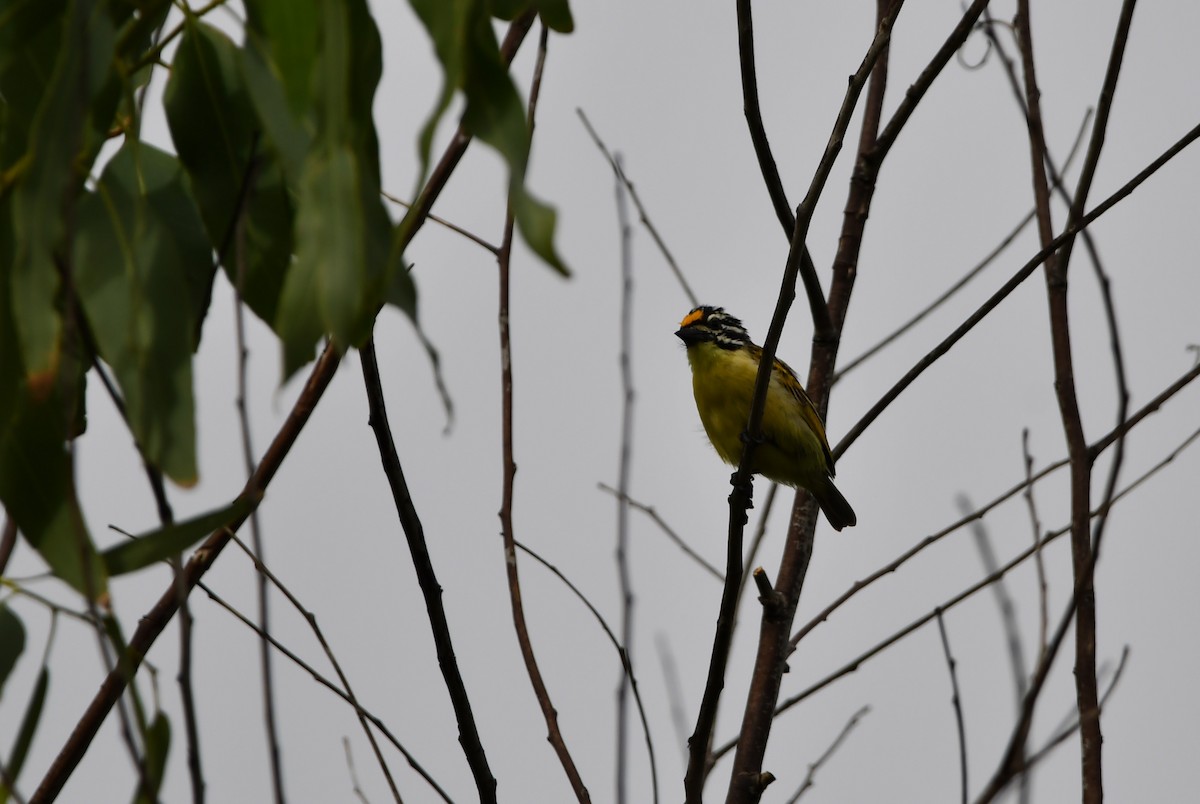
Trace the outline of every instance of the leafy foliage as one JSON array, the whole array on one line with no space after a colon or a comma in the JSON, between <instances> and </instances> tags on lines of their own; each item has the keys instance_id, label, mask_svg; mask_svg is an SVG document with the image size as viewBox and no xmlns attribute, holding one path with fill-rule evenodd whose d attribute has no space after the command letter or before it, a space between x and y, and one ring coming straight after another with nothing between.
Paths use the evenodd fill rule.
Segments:
<instances>
[{"instance_id":1,"label":"leafy foliage","mask_svg":"<svg viewBox=\"0 0 1200 804\"><path fill-rule=\"evenodd\" d=\"M0 316L0 501L56 575L97 600L107 592L107 573L139 569L163 551L126 545L99 556L76 498L70 441L85 430L85 380L97 360L111 367L129 429L145 463L183 487L198 481L192 355L198 349L217 267L222 267L247 304L280 338L285 377L304 367L323 338L344 351L365 341L383 304L392 303L416 322L416 290L402 257L408 236L390 218L382 200L379 149L372 111L384 63L379 33L365 0L249 0L242 43L186 10L163 99L175 153L141 140L139 91L164 56L159 41L172 4L164 0L0 0ZM522 103L497 46L492 18L510 19L537 11L554 30L569 31L574 23L564 0L439 3L412 0L434 43L446 75L442 95L420 138L426 162L432 137L455 91L466 95L466 130L495 147L510 165L509 198L520 230L536 252L560 272L567 270L553 247L554 212L524 189L529 139ZM147 543L179 549L203 535L167 529ZM119 146L95 176L102 146L115 138ZM419 341L437 364L433 345L419 332Z\"/></svg>"}]
</instances>

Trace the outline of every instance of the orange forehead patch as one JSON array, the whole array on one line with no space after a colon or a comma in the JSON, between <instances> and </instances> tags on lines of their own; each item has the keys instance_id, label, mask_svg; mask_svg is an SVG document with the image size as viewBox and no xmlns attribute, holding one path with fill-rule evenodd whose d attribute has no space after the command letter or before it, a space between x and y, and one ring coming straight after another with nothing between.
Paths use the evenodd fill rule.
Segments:
<instances>
[{"instance_id":1,"label":"orange forehead patch","mask_svg":"<svg viewBox=\"0 0 1200 804\"><path fill-rule=\"evenodd\" d=\"M696 308L687 314L681 322L679 327L683 328L701 321L704 319L704 312L703 308Z\"/></svg>"}]
</instances>

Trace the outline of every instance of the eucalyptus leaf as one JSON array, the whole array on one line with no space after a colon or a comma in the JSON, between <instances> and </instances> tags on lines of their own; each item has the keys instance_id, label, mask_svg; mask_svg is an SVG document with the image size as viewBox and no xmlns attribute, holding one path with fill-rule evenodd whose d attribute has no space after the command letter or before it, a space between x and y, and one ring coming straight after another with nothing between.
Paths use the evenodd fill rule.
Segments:
<instances>
[{"instance_id":1,"label":"eucalyptus leaf","mask_svg":"<svg viewBox=\"0 0 1200 804\"><path fill-rule=\"evenodd\" d=\"M75 378L76 382L57 382L48 389L34 389L25 373L15 331L7 280L10 264L4 257L11 239L6 234L8 219L0 215L0 500L30 545L40 554L55 574L83 594L100 598L106 591L105 577L81 516L75 493L71 454L66 447L67 437L79 427L83 383L78 381L82 366L68 352L66 359L76 363L61 373L63 379ZM0 199L0 214L5 208Z\"/></svg>"},{"instance_id":2,"label":"eucalyptus leaf","mask_svg":"<svg viewBox=\"0 0 1200 804\"><path fill-rule=\"evenodd\" d=\"M136 802L147 804L154 804L158 803L171 741L171 725L165 714L160 710L156 714L144 733L145 751L145 770L144 783L138 791L135 797Z\"/></svg>"},{"instance_id":3,"label":"eucalyptus leaf","mask_svg":"<svg viewBox=\"0 0 1200 804\"><path fill-rule=\"evenodd\" d=\"M49 681L49 669L43 664L25 708L20 727L17 732L9 758L5 766L6 772L13 781L18 778L39 723L43 709ZM0 804L7 804L10 791L0 784Z\"/></svg>"},{"instance_id":4,"label":"eucalyptus leaf","mask_svg":"<svg viewBox=\"0 0 1200 804\"><path fill-rule=\"evenodd\" d=\"M524 105L501 55L492 24L490 4L484 0L447 3L436 0L409 0L430 35L444 73L443 90L419 137L419 151L422 162L421 182L427 173L433 136L455 92L462 91L466 102L461 123L467 132L495 148L509 166L509 198L519 231L532 250L548 264L564 276L570 272L554 246L555 216L552 209L532 196L525 187L530 137ZM548 1L541 4L502 3L499 10L514 15L539 5L546 5L555 23L570 27L570 14L565 3ZM403 262L399 247L394 247L388 270L393 274L402 269Z\"/></svg>"},{"instance_id":5,"label":"eucalyptus leaf","mask_svg":"<svg viewBox=\"0 0 1200 804\"><path fill-rule=\"evenodd\" d=\"M274 145L260 135L260 123L240 66L243 55L225 34L189 16L163 97L174 144L187 174L214 251L220 254L231 283L236 286L240 280L243 299L265 322L273 323L285 275L291 261L293 217L291 202ZM233 242L238 214L244 215L241 240Z\"/></svg>"},{"instance_id":6,"label":"eucalyptus leaf","mask_svg":"<svg viewBox=\"0 0 1200 804\"><path fill-rule=\"evenodd\" d=\"M24 161L27 166L14 187L11 210L14 243L11 282L13 298L12 307L26 372L35 393L43 393L55 382L63 339L63 324L56 304L61 285L54 255L65 235L64 199L83 178L75 170L75 159L92 98L102 86L110 68L116 33L109 15L95 12L96 0L72 0L64 15L62 39L51 74L29 130Z\"/></svg>"},{"instance_id":7,"label":"eucalyptus leaf","mask_svg":"<svg viewBox=\"0 0 1200 804\"><path fill-rule=\"evenodd\" d=\"M112 366L125 399L130 428L145 459L183 486L196 481L194 412L191 360L199 319L207 305L212 269L211 254L199 215L184 183L178 159L142 142L127 141L106 167L94 192L85 194L79 203L74 258L77 291L102 357Z\"/></svg>"},{"instance_id":8,"label":"eucalyptus leaf","mask_svg":"<svg viewBox=\"0 0 1200 804\"><path fill-rule=\"evenodd\" d=\"M108 573L113 576L129 573L177 555L190 548L212 532L247 516L257 503L256 499L240 496L229 505L183 522L170 525L142 535L104 551L101 556Z\"/></svg>"}]
</instances>

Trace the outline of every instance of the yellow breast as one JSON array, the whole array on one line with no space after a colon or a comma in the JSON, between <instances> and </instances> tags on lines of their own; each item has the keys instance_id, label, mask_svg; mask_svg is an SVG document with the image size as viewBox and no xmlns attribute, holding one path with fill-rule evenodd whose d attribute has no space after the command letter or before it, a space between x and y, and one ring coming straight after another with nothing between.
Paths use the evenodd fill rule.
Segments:
<instances>
[{"instance_id":1,"label":"yellow breast","mask_svg":"<svg viewBox=\"0 0 1200 804\"><path fill-rule=\"evenodd\" d=\"M722 459L733 466L740 463L742 452L742 434L749 419L759 360L747 349L727 350L710 343L699 343L688 347L688 356L693 374L693 389L700 418L710 441ZM762 423L763 441L756 450L752 471L786 485L811 487L831 473L823 432L813 430L810 419L820 428L819 418L806 415L799 400L781 381L782 369L772 373Z\"/></svg>"}]
</instances>

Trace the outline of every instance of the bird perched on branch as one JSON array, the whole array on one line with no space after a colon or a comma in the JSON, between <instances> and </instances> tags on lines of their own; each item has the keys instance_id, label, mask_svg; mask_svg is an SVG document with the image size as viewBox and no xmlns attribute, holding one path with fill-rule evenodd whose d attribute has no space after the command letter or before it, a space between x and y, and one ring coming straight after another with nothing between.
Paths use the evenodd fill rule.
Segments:
<instances>
[{"instance_id":1,"label":"bird perched on branch","mask_svg":"<svg viewBox=\"0 0 1200 804\"><path fill-rule=\"evenodd\" d=\"M698 414L711 443L724 462L739 466L743 448L743 433L748 423L762 350L751 341L741 321L719 307L703 306L694 309L683 318L676 335L686 344ZM775 358L767 393L761 426L762 440L754 450L750 471L787 486L805 488L814 496L831 525L837 530L857 524L855 512L833 483L834 463L820 416L793 371L783 362Z\"/></svg>"}]
</instances>

